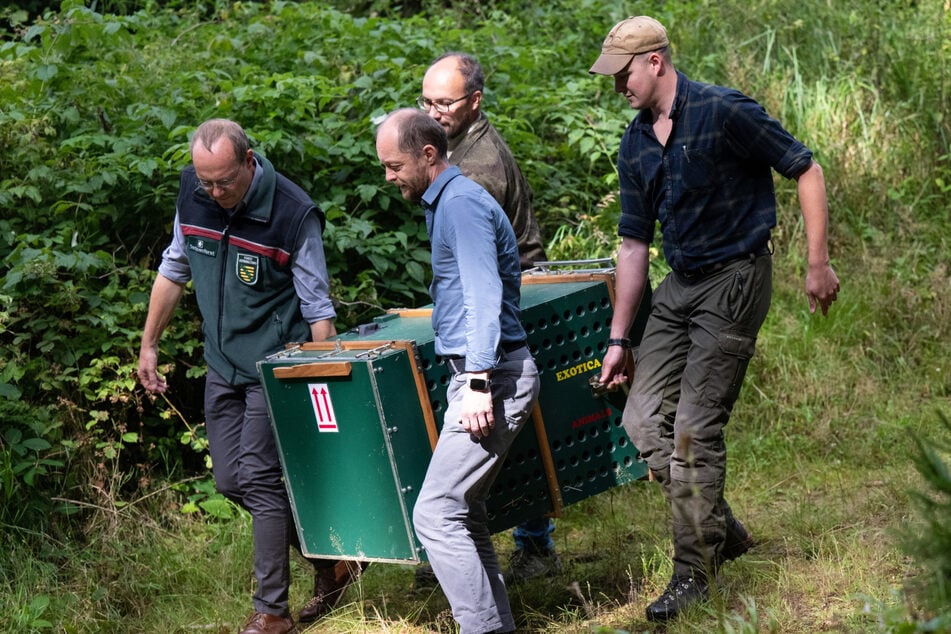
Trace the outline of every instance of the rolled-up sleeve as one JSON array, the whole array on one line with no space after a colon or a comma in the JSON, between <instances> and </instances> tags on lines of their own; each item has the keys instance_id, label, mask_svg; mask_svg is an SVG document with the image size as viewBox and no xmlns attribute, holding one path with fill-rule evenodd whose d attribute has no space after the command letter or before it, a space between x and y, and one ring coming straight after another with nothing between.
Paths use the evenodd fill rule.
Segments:
<instances>
[{"instance_id":1,"label":"rolled-up sleeve","mask_svg":"<svg viewBox=\"0 0 951 634\"><path fill-rule=\"evenodd\" d=\"M159 273L170 280L180 284L184 284L191 280L191 269L184 248L184 239L177 211L173 223L173 235L171 241L162 254L162 260L158 268Z\"/></svg>"},{"instance_id":2,"label":"rolled-up sleeve","mask_svg":"<svg viewBox=\"0 0 951 634\"><path fill-rule=\"evenodd\" d=\"M309 324L325 319L332 319L337 316L330 296L330 289L320 223L315 213L310 213L302 224L291 264L295 290L300 299L302 316Z\"/></svg>"},{"instance_id":3,"label":"rolled-up sleeve","mask_svg":"<svg viewBox=\"0 0 951 634\"><path fill-rule=\"evenodd\" d=\"M754 100L736 91L729 91L725 93L723 106L729 114L724 117L725 122L724 129L735 151L741 155L748 154L754 159L769 165L785 178L795 178L811 165L813 157L812 152L783 127L779 121L769 115L763 107Z\"/></svg>"}]
</instances>

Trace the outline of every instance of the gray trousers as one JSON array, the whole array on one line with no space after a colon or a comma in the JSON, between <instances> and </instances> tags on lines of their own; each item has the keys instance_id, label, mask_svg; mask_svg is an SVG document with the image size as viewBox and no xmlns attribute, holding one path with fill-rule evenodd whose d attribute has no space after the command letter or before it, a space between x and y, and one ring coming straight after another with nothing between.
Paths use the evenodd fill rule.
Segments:
<instances>
[{"instance_id":1,"label":"gray trousers","mask_svg":"<svg viewBox=\"0 0 951 634\"><path fill-rule=\"evenodd\" d=\"M713 273L689 281L671 272L654 293L650 316L638 352L633 381L623 415L623 425L663 489L671 507L674 574L704 579L715 574L732 512L724 497L726 470L726 447L723 434L755 347L757 334L768 312L772 291L772 262L769 254L732 261Z\"/></svg>"},{"instance_id":2,"label":"gray trousers","mask_svg":"<svg viewBox=\"0 0 951 634\"><path fill-rule=\"evenodd\" d=\"M526 347L505 355L491 376L495 426L488 438L477 439L464 430L459 421L464 386L468 379L466 373L454 374L448 388L448 403L441 432L413 512L414 527L463 634L480 634L497 630L509 631L516 629L500 568L487 524L486 497L518 432L529 418L538 395L540 383L536 367Z\"/></svg>"},{"instance_id":3,"label":"gray trousers","mask_svg":"<svg viewBox=\"0 0 951 634\"><path fill-rule=\"evenodd\" d=\"M258 384L234 387L209 367L205 386L205 418L214 475L217 490L250 513L253 524L254 554L254 573L258 584L252 601L255 611L284 616L289 614L288 603L290 576L290 546L300 549L262 387ZM321 566L333 566L335 562L330 559L312 563Z\"/></svg>"}]
</instances>

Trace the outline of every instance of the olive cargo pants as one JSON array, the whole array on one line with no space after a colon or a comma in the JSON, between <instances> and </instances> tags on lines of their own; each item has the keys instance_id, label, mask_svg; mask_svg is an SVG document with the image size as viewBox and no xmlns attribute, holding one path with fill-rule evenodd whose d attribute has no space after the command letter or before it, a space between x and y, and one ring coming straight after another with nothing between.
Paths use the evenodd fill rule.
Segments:
<instances>
[{"instance_id":1,"label":"olive cargo pants","mask_svg":"<svg viewBox=\"0 0 951 634\"><path fill-rule=\"evenodd\" d=\"M643 339L638 350L633 381L623 415L623 425L663 489L671 508L675 575L708 578L715 574L732 512L724 497L726 470L726 447L723 434L754 350L757 334L768 312L772 290L772 262L769 253L732 260L709 274L690 278L671 272L656 290Z\"/></svg>"}]
</instances>

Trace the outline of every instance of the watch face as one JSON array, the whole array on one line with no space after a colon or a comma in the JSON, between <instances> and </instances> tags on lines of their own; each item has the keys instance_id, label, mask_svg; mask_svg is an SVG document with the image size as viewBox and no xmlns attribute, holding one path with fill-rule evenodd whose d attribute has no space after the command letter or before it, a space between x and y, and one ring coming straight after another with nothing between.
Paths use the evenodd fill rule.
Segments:
<instances>
[{"instance_id":1,"label":"watch face","mask_svg":"<svg viewBox=\"0 0 951 634\"><path fill-rule=\"evenodd\" d=\"M471 378L469 381L469 389L476 391L487 391L490 386L490 381L485 379L477 378Z\"/></svg>"}]
</instances>

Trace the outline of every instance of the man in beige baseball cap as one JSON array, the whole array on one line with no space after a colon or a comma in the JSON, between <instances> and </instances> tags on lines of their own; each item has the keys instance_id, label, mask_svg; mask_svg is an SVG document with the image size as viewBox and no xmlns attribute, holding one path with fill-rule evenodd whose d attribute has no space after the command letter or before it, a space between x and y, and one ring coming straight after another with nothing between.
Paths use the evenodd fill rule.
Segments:
<instances>
[{"instance_id":1,"label":"man in beige baseball cap","mask_svg":"<svg viewBox=\"0 0 951 634\"><path fill-rule=\"evenodd\" d=\"M665 27L655 19L647 16L628 17L614 26L603 42L601 55L588 71L593 74L615 75L622 71L628 64L634 55L667 47L669 43Z\"/></svg>"},{"instance_id":2,"label":"man in beige baseball cap","mask_svg":"<svg viewBox=\"0 0 951 634\"><path fill-rule=\"evenodd\" d=\"M727 449L724 434L772 298L772 231L778 221L772 171L796 181L808 253L805 289L810 309L825 314L837 297L840 282L830 264L828 245L828 204L824 176L811 151L752 99L734 89L691 80L673 65L665 28L651 17L640 16L626 19L612 28L590 73L612 76L615 90L637 112L621 139L617 163L620 207L614 310L598 382L610 386L627 383L626 368L635 366L621 423L666 496L671 513L672 577L665 591L645 608L648 621L668 621L708 598L720 567L746 553L755 542L725 499ZM658 223L670 272L652 294L651 308L633 366L631 342L626 337L648 285L649 254Z\"/></svg>"}]
</instances>

